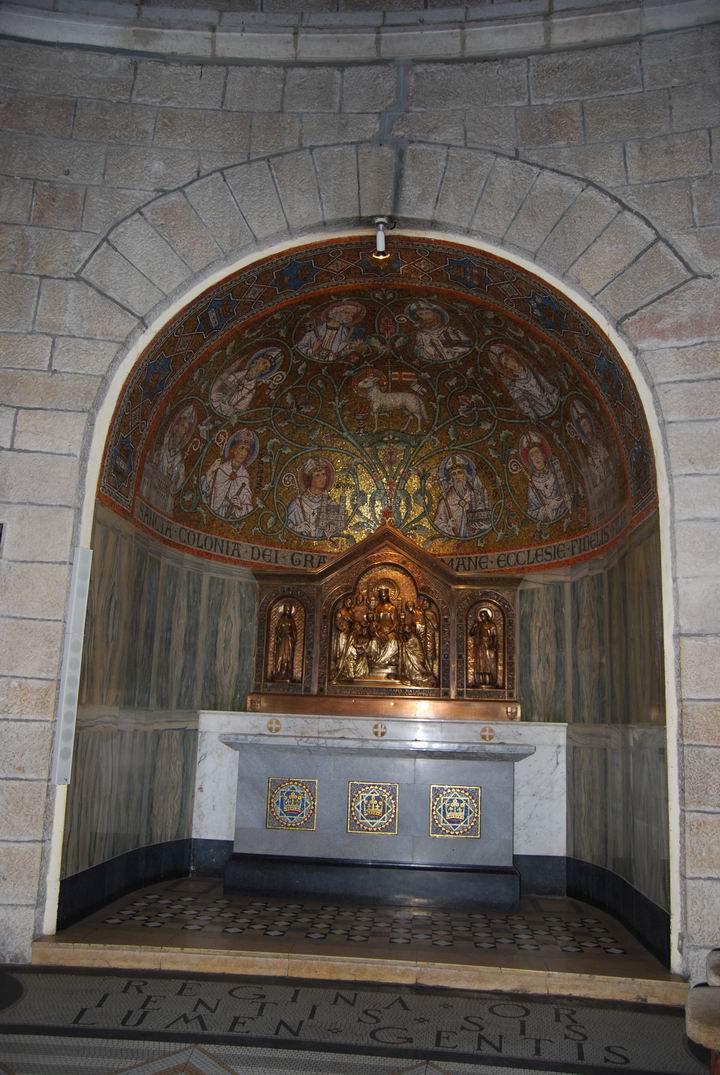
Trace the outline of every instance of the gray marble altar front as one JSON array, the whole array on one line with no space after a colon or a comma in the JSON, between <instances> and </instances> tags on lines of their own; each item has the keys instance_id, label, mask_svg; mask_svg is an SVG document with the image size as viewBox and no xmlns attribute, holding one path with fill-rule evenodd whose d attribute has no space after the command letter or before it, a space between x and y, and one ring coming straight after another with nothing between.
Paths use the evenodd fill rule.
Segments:
<instances>
[{"instance_id":1,"label":"gray marble altar front","mask_svg":"<svg viewBox=\"0 0 720 1075\"><path fill-rule=\"evenodd\" d=\"M430 742L441 739L443 744L464 743L484 746L489 735L492 745L533 746L534 752L525 758L516 774L513 798L513 833L515 854L550 857L559 861L566 855L566 724L519 723L505 722L488 725L466 721L396 720L377 721L371 718L338 718L286 715L274 718L264 714L200 711L199 719L198 761L194 799L193 838L197 841L233 841L235 834L235 806L240 752L228 749L220 737L240 733L283 741L285 737L347 739L357 739L387 749L391 743Z\"/></svg>"},{"instance_id":2,"label":"gray marble altar front","mask_svg":"<svg viewBox=\"0 0 720 1075\"><path fill-rule=\"evenodd\" d=\"M234 849L236 853L431 865L513 867L513 765L535 752L532 746L479 743L446 743L420 740L390 741L378 737L361 739L237 733L220 736L223 743L239 753ZM469 786L482 788L481 823L478 836L430 836L429 827L431 785ZM316 828L299 830L266 828L267 788L270 777L317 781ZM397 785L397 834L353 832L348 827L348 787L350 781Z\"/></svg>"}]
</instances>

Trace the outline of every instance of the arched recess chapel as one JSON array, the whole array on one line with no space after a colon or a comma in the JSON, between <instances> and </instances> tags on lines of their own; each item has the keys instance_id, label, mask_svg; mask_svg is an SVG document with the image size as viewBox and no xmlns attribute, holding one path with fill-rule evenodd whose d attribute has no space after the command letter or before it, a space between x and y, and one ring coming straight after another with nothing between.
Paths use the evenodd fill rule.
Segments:
<instances>
[{"instance_id":1,"label":"arched recess chapel","mask_svg":"<svg viewBox=\"0 0 720 1075\"><path fill-rule=\"evenodd\" d=\"M218 737L207 711L230 714L225 732L233 730L260 680L270 622L261 598L275 577L279 613L314 575L354 556L353 547L389 530L464 586L511 587L515 615L504 624L513 681L480 683L471 633L447 643L448 689L426 661L425 696L456 697L458 676L467 686L467 721L485 723L484 697L516 700L507 723L489 729L503 742L528 726L538 734L530 798L515 795L514 861L524 893L571 894L613 912L663 961L670 957L669 855L662 598L656 461L643 403L618 349L592 317L549 281L486 249L421 235L398 234L389 240L390 258L375 261L369 236L330 237L252 260L181 305L143 349L122 383L102 451L90 544L94 550L73 768L65 821L59 902L61 925L132 887L181 873L220 874L232 852L235 789L202 760L209 753L225 772L232 752L208 746ZM312 696L311 674L291 674L277 689ZM370 726L358 680L337 692L361 698L354 712ZM322 632L305 646L310 663L332 644ZM399 678L389 693L413 699L420 682ZM449 726L428 706L423 715L437 737Z\"/></svg>"}]
</instances>

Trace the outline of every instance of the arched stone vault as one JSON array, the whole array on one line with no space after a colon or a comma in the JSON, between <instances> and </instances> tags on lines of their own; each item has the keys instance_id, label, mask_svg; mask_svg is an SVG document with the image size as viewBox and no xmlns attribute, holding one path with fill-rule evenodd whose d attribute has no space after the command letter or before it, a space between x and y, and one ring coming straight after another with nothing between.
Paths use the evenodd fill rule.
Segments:
<instances>
[{"instance_id":1,"label":"arched stone vault","mask_svg":"<svg viewBox=\"0 0 720 1075\"><path fill-rule=\"evenodd\" d=\"M585 299L635 346L652 346L674 310L679 319L708 285L646 219L588 180L488 151L415 143L397 151L375 143L294 151L221 169L151 199L108 231L70 281L45 284L37 316L41 331L65 333L72 322L75 335L100 335L123 345L100 389L90 420L103 413L94 435L89 421L83 456L97 459L131 352L136 354L139 341L166 319L167 311L233 266L263 251L311 236L357 229L377 215L392 215L404 226L488 244L538 270ZM83 516L91 517L95 472L90 462ZM675 629L672 608L666 614L666 630L671 637ZM656 435L661 425L650 418ZM677 841L677 821L670 840ZM677 894L674 913L679 926ZM646 388L653 389L646 370ZM676 865L673 884L678 889Z\"/></svg>"}]
</instances>

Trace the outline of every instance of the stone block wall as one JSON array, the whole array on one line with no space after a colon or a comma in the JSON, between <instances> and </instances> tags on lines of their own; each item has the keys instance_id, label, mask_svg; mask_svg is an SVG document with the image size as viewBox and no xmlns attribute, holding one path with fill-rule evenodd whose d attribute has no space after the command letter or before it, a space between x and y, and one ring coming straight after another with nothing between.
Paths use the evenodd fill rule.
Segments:
<instances>
[{"instance_id":1,"label":"stone block wall","mask_svg":"<svg viewBox=\"0 0 720 1075\"><path fill-rule=\"evenodd\" d=\"M633 354L668 481L662 504L666 589L671 704L677 692L682 714L678 777L673 776L671 803L681 840L675 913L685 970L700 974L705 948L718 945L720 805L705 774L720 762L720 646L718 540L720 460L720 32L717 5L698 0L579 7L524 0L448 9L405 2L388 12L369 4L316 3L288 12L289 3L243 14L224 5L187 7L177 24L153 17L153 4L113 5L113 16L91 14L81 0L39 0L0 11L0 69L0 519L5 527L0 555L2 796L27 808L0 811L0 912L5 958L27 958L43 901L54 790L47 785L72 544L76 543L95 418L127 350L174 300L201 286L209 274L272 244L367 224L373 215L390 212L404 224L494 244L547 272L587 301L618 330Z\"/></svg>"}]
</instances>

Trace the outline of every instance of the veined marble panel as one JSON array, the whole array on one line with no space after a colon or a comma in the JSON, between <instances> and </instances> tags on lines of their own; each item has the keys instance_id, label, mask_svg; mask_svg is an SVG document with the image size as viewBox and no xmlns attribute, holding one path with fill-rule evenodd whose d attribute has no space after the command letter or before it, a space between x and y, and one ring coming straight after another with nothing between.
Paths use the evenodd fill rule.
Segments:
<instances>
[{"instance_id":1,"label":"veined marble panel","mask_svg":"<svg viewBox=\"0 0 720 1075\"><path fill-rule=\"evenodd\" d=\"M523 760L515 782L514 805L515 854L565 855L566 849L565 755L566 725L560 724L506 723L491 725L465 721L379 721L373 718L343 718L257 714L241 712L201 712L199 716L199 741L192 835L196 838L232 840L235 832L235 803L239 755L221 742L220 736L245 732L260 741L271 739L281 742L286 737L301 738L310 745L320 738L366 740L369 746L381 752L385 743L427 743L441 741L447 744L475 742L479 745L487 742L488 731L494 734L491 744L526 745L535 747L535 753Z\"/></svg>"},{"instance_id":2,"label":"veined marble panel","mask_svg":"<svg viewBox=\"0 0 720 1075\"><path fill-rule=\"evenodd\" d=\"M225 709L241 706L250 688L255 640L256 584L245 572L222 573L216 564L204 571L197 561L189 562L159 546L153 547L135 531L99 509L93 533L94 559L84 645L81 704L92 707L120 705L127 709L144 708L168 710L213 707Z\"/></svg>"},{"instance_id":3,"label":"veined marble panel","mask_svg":"<svg viewBox=\"0 0 720 1075\"><path fill-rule=\"evenodd\" d=\"M578 579L572 587L572 643L574 656L573 673L573 709L572 718L574 723L603 723L606 719L606 687L607 655L605 643L605 599L604 580L601 573Z\"/></svg>"},{"instance_id":4,"label":"veined marble panel","mask_svg":"<svg viewBox=\"0 0 720 1075\"><path fill-rule=\"evenodd\" d=\"M565 651L567 642L564 608L564 583L552 583L520 589L518 593L518 611L519 641L517 650L518 678L518 695L525 721L547 721L556 722L565 720Z\"/></svg>"},{"instance_id":5,"label":"veined marble panel","mask_svg":"<svg viewBox=\"0 0 720 1075\"><path fill-rule=\"evenodd\" d=\"M662 590L659 533L656 525L642 543L633 543L627 551L626 561L627 621L627 653L628 723L665 724L665 710L662 606L660 596Z\"/></svg>"},{"instance_id":6,"label":"veined marble panel","mask_svg":"<svg viewBox=\"0 0 720 1075\"><path fill-rule=\"evenodd\" d=\"M568 855L610 869L663 909L669 909L669 886L667 800L667 782L664 728L650 725L636 726L575 726L568 728L568 792L569 816Z\"/></svg>"},{"instance_id":7,"label":"veined marble panel","mask_svg":"<svg viewBox=\"0 0 720 1075\"><path fill-rule=\"evenodd\" d=\"M190 837L191 829L197 736L192 715L168 714L166 725L160 712L149 714L116 710L95 713L77 727L72 782L69 787L62 872L64 878L138 847Z\"/></svg>"}]
</instances>

